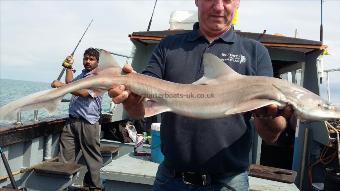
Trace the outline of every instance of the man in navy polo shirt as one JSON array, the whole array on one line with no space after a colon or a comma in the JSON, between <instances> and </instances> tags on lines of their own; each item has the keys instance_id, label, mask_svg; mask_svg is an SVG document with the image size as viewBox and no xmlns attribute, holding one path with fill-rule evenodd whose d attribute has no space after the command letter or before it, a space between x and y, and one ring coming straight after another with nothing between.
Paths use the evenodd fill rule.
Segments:
<instances>
[{"instance_id":1,"label":"man in navy polo shirt","mask_svg":"<svg viewBox=\"0 0 340 191\"><path fill-rule=\"evenodd\" d=\"M218 119L201 120L180 116L170 112L162 113L161 132L162 151L165 157L164 162L160 164L154 184L154 191L167 190L249 190L248 178L249 153L252 140L250 120L252 113L238 114ZM241 37L235 33L231 24L234 13L238 6L240 0L194 0L198 10L199 23L195 24L192 32L167 37L161 41L153 53L149 63L143 72L143 74L178 83L192 83L199 79L203 76L202 57L204 53L211 53L215 55L240 74L248 75L273 76L271 61L267 49L258 42ZM280 116L276 104L254 111L256 114L254 118L257 131L266 142L274 142L286 127L287 120L292 112L289 106L283 110L284 116ZM125 108L129 113L131 117L142 118L144 106L139 101L140 97L127 91L124 86L111 88L109 93L115 103L123 103ZM124 67L125 72L132 72L132 67Z\"/></svg>"}]
</instances>

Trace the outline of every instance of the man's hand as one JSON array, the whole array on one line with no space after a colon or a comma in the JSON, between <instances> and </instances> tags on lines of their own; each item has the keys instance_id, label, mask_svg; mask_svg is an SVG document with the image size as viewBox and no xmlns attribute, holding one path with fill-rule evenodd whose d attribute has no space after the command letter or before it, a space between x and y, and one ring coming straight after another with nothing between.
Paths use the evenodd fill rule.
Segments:
<instances>
[{"instance_id":1,"label":"man's hand","mask_svg":"<svg viewBox=\"0 0 340 191\"><path fill-rule=\"evenodd\" d=\"M291 117L293 115L293 111L292 107L288 105L282 109L279 109L277 105L270 105L265 107L257 109L253 111L255 123L255 127L257 131L264 141L271 143L276 141L281 133L284 131L287 126L287 122Z\"/></svg>"},{"instance_id":2,"label":"man's hand","mask_svg":"<svg viewBox=\"0 0 340 191\"><path fill-rule=\"evenodd\" d=\"M70 55L66 57L64 61L62 66L65 68L70 69L72 69L73 61L74 63L73 57L74 56Z\"/></svg>"},{"instance_id":3,"label":"man's hand","mask_svg":"<svg viewBox=\"0 0 340 191\"><path fill-rule=\"evenodd\" d=\"M111 87L108 91L108 95L112 98L112 101L116 104L118 104L123 103L124 109L128 112L131 117L136 118L141 118L144 116L145 110L144 112L144 107L142 101L142 97L133 93L126 89L127 88L123 85L117 85L119 86L115 86ZM131 66L131 65L126 64L123 68L123 72L128 73L135 73L135 72Z\"/></svg>"},{"instance_id":4,"label":"man's hand","mask_svg":"<svg viewBox=\"0 0 340 191\"><path fill-rule=\"evenodd\" d=\"M54 88L58 88L64 85L65 84L57 80L55 80L51 83L51 87Z\"/></svg>"}]
</instances>

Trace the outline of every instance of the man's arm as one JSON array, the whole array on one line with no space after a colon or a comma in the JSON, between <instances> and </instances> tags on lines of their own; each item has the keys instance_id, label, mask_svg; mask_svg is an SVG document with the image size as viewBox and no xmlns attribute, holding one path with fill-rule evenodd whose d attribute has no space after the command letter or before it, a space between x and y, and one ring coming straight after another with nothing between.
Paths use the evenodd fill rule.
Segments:
<instances>
[{"instance_id":1,"label":"man's arm","mask_svg":"<svg viewBox=\"0 0 340 191\"><path fill-rule=\"evenodd\" d=\"M73 69L66 69L66 73L65 80L66 84L71 83L73 80Z\"/></svg>"},{"instance_id":2,"label":"man's arm","mask_svg":"<svg viewBox=\"0 0 340 191\"><path fill-rule=\"evenodd\" d=\"M69 67L64 66L66 70L65 83L63 83L57 80L55 80L51 83L51 87L54 88L58 88L63 86L67 84L72 82L73 80L73 73L72 66L74 61L72 56L71 55L67 57L66 56L65 62L67 62L67 66ZM88 89L80 89L82 90L78 90L70 93L73 95L83 97L89 96L90 94ZM95 91L91 94L93 97L98 96L98 93Z\"/></svg>"},{"instance_id":3,"label":"man's arm","mask_svg":"<svg viewBox=\"0 0 340 191\"><path fill-rule=\"evenodd\" d=\"M288 122L287 122L291 117L293 113L293 108L292 110L291 106L287 106L284 108L280 110L278 109L277 105L269 105L269 106L258 109L253 111L254 117L255 127L258 133L264 141L268 143L272 143L276 141L280 135L285 129L287 126Z\"/></svg>"},{"instance_id":4,"label":"man's arm","mask_svg":"<svg viewBox=\"0 0 340 191\"><path fill-rule=\"evenodd\" d=\"M109 89L108 93L112 100L115 104L119 104L122 103L124 108L128 113L130 117L137 119L143 118L145 113L143 102L142 103L143 98L140 96L128 91L124 85L118 85L120 86L111 87L113 88ZM125 65L122 70L126 73L130 73L135 72L131 66L132 65Z\"/></svg>"},{"instance_id":5,"label":"man's arm","mask_svg":"<svg viewBox=\"0 0 340 191\"><path fill-rule=\"evenodd\" d=\"M124 108L128 113L130 117L137 119L143 118L145 114L145 109L143 103L143 97L135 94L126 89L125 85L118 85L120 86L115 86L109 89L108 93L111 98L113 102L117 104L122 103ZM164 68L163 62L165 55L165 49L164 45L165 39L163 39L158 45L156 49L153 52L148 64L143 72L147 71L146 75L148 75L159 78L162 78L162 68ZM130 73L135 72L131 66L132 65L125 65L122 70L126 73Z\"/></svg>"},{"instance_id":6,"label":"man's arm","mask_svg":"<svg viewBox=\"0 0 340 191\"><path fill-rule=\"evenodd\" d=\"M89 92L90 91L86 89L82 89L80 90L76 90L78 91L71 92L71 94L76 96L85 97L90 95ZM51 87L54 88L58 88L63 86L67 84L61 82L57 80L55 80L51 83ZM93 97L98 96L98 94L95 90L93 93Z\"/></svg>"},{"instance_id":7,"label":"man's arm","mask_svg":"<svg viewBox=\"0 0 340 191\"><path fill-rule=\"evenodd\" d=\"M73 80L73 73L72 66L74 62L73 56L69 55L71 56L68 56L65 60L65 62L67 62L69 67L64 69L66 69L66 71L65 80L66 84L71 83Z\"/></svg>"},{"instance_id":8,"label":"man's arm","mask_svg":"<svg viewBox=\"0 0 340 191\"><path fill-rule=\"evenodd\" d=\"M293 110L292 107L288 106L282 109L278 109L278 105L270 105L265 107L257 109L258 110L253 111L254 117L255 127L258 133L265 142L271 143L275 142L283 131L284 131L287 126L287 122L293 114ZM262 54L257 61L257 70L256 75L263 76L273 76L273 71L271 59L267 49L262 45L258 47L258 50L263 49Z\"/></svg>"}]
</instances>

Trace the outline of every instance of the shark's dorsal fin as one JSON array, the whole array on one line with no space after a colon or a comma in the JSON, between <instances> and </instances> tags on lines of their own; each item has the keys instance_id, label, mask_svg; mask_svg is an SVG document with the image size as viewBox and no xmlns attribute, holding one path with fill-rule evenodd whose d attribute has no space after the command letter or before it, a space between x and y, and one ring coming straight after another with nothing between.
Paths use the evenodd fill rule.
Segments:
<instances>
[{"instance_id":1,"label":"shark's dorsal fin","mask_svg":"<svg viewBox=\"0 0 340 191\"><path fill-rule=\"evenodd\" d=\"M97 72L101 71L105 69L114 67L117 68L121 68L112 55L112 54L107 51L102 49L98 49L100 55L99 56L99 62Z\"/></svg>"},{"instance_id":2,"label":"shark's dorsal fin","mask_svg":"<svg viewBox=\"0 0 340 191\"><path fill-rule=\"evenodd\" d=\"M218 57L210 53L206 53L203 55L203 59L204 73L203 77L192 84L194 84L198 85L199 84L203 85L210 84L218 84L219 81L223 79L230 78L236 78L240 76L241 75L237 73Z\"/></svg>"}]
</instances>

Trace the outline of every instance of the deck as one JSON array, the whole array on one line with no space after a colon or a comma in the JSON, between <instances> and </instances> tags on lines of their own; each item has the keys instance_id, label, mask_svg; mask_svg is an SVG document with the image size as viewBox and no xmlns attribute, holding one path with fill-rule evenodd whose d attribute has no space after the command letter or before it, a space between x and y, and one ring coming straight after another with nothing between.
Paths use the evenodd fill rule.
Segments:
<instances>
[{"instance_id":1,"label":"deck","mask_svg":"<svg viewBox=\"0 0 340 191\"><path fill-rule=\"evenodd\" d=\"M150 157L140 156L134 156L133 151L133 146L125 144L120 144L120 154L115 158L108 164L101 169L101 178L103 179L106 190L115 190L126 191L133 190L146 191L151 190L155 177L157 170L159 164L151 161ZM255 177L249 176L250 190L256 191L260 190L275 191L297 191L299 190L294 183L286 183L264 179Z\"/></svg>"}]
</instances>

